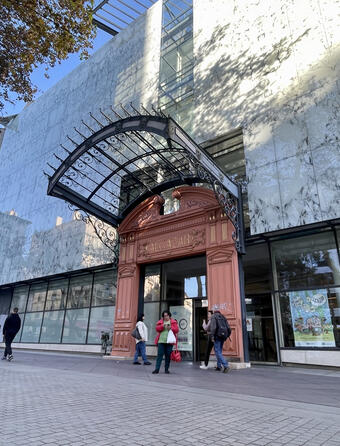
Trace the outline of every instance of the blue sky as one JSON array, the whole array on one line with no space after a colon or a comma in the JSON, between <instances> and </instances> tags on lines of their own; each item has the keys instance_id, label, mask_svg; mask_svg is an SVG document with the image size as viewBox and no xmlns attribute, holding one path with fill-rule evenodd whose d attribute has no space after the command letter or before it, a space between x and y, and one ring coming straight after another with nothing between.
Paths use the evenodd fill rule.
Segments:
<instances>
[{"instance_id":1,"label":"blue sky","mask_svg":"<svg viewBox=\"0 0 340 446\"><path fill-rule=\"evenodd\" d=\"M45 70L43 65L34 70L31 76L32 83L37 86L38 90L35 96L35 100L44 92L55 84L82 62L79 53L75 53L70 55L67 59L56 65L55 67L48 70L49 77L48 79L44 77ZM93 43L93 48L89 51L91 55L113 37L111 35L97 28L97 35ZM24 108L25 104L23 101L15 101L15 104L6 103L4 108L1 113L2 116L6 116L18 113ZM13 94L13 100L15 97Z\"/></svg>"}]
</instances>

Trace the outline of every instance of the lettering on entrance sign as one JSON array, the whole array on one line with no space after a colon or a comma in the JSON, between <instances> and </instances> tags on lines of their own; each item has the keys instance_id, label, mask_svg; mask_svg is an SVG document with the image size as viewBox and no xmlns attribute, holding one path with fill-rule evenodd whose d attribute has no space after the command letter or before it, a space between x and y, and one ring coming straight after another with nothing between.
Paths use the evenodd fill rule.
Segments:
<instances>
[{"instance_id":1,"label":"lettering on entrance sign","mask_svg":"<svg viewBox=\"0 0 340 446\"><path fill-rule=\"evenodd\" d=\"M225 303L216 304L212 305L212 310L218 311L223 310L227 311L229 306L229 311L233 310L232 309L232 307L231 303L229 303L223 302Z\"/></svg>"},{"instance_id":2,"label":"lettering on entrance sign","mask_svg":"<svg viewBox=\"0 0 340 446\"><path fill-rule=\"evenodd\" d=\"M152 255L158 253L174 249L186 248L190 248L192 249L200 245L205 245L205 230L191 230L189 233L183 234L179 236L170 237L162 240L150 242L141 242L138 246L138 257L147 257Z\"/></svg>"}]
</instances>

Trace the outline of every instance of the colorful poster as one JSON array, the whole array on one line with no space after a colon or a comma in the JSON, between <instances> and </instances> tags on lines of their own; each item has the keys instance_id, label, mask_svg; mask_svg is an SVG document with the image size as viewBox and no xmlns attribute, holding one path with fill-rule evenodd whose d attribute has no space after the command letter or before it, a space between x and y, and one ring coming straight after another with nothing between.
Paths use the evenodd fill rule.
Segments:
<instances>
[{"instance_id":1,"label":"colorful poster","mask_svg":"<svg viewBox=\"0 0 340 446\"><path fill-rule=\"evenodd\" d=\"M172 318L176 319L178 323L179 328L178 339L178 349L181 351L192 351L192 299L188 299L184 301L184 306L171 306L170 311L172 314Z\"/></svg>"},{"instance_id":2,"label":"colorful poster","mask_svg":"<svg viewBox=\"0 0 340 446\"><path fill-rule=\"evenodd\" d=\"M328 303L327 290L314 290L310 291L304 291L288 292L289 297L292 321L295 343L295 347L335 347L335 342L330 311Z\"/></svg>"}]
</instances>

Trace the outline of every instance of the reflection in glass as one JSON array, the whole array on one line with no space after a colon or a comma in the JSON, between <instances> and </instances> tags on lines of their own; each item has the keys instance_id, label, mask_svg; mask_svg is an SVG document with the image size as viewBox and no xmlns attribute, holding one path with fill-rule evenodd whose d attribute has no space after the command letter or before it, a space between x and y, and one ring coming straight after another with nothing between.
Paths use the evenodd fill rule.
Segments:
<instances>
[{"instance_id":1,"label":"reflection in glass","mask_svg":"<svg viewBox=\"0 0 340 446\"><path fill-rule=\"evenodd\" d=\"M62 280L51 281L48 286L46 305L45 309L46 311L64 309L66 304L67 293L68 285L68 280L64 279Z\"/></svg>"},{"instance_id":2,"label":"reflection in glass","mask_svg":"<svg viewBox=\"0 0 340 446\"><path fill-rule=\"evenodd\" d=\"M158 302L153 302L151 303L145 303L144 306L144 311L145 317L144 322L146 325L148 329L148 340L147 345L154 345L154 341L157 335L156 329L155 328L156 324L160 317L160 303Z\"/></svg>"},{"instance_id":3,"label":"reflection in glass","mask_svg":"<svg viewBox=\"0 0 340 446\"><path fill-rule=\"evenodd\" d=\"M3 314L7 315L9 312L11 299L12 297L12 291L9 287L9 289L6 289L0 290L0 315Z\"/></svg>"},{"instance_id":4,"label":"reflection in glass","mask_svg":"<svg viewBox=\"0 0 340 446\"><path fill-rule=\"evenodd\" d=\"M114 320L115 310L115 306L109 306L105 307L99 307L91 309L90 320L87 344L101 344L101 332L103 331L112 333L113 331Z\"/></svg>"},{"instance_id":5,"label":"reflection in glass","mask_svg":"<svg viewBox=\"0 0 340 446\"><path fill-rule=\"evenodd\" d=\"M62 343L80 344L84 344L86 340L86 336L87 328L88 323L89 309L79 309L77 310L67 310L66 312L64 329Z\"/></svg>"},{"instance_id":6,"label":"reflection in glass","mask_svg":"<svg viewBox=\"0 0 340 446\"><path fill-rule=\"evenodd\" d=\"M159 301L160 299L160 265L149 265L145 267L144 295L144 302Z\"/></svg>"},{"instance_id":7,"label":"reflection in glass","mask_svg":"<svg viewBox=\"0 0 340 446\"><path fill-rule=\"evenodd\" d=\"M21 286L23 287L18 287L14 289L12 301L11 306L11 312L16 306L19 310L19 314L21 312L25 312L27 299L28 295L28 286Z\"/></svg>"},{"instance_id":8,"label":"reflection in glass","mask_svg":"<svg viewBox=\"0 0 340 446\"><path fill-rule=\"evenodd\" d=\"M90 306L90 302L92 283L92 275L84 275L82 276L75 277L70 280L70 287L68 299L67 304L67 308L81 308Z\"/></svg>"},{"instance_id":9,"label":"reflection in glass","mask_svg":"<svg viewBox=\"0 0 340 446\"><path fill-rule=\"evenodd\" d=\"M30 342L35 343L39 342L39 338L42 319L43 313L41 312L37 312L33 313L26 313L23 329L22 334L21 342Z\"/></svg>"},{"instance_id":10,"label":"reflection in glass","mask_svg":"<svg viewBox=\"0 0 340 446\"><path fill-rule=\"evenodd\" d=\"M27 312L36 311L43 311L44 309L45 302L46 296L47 284L45 283L39 283L41 284L36 284L31 286L30 288L27 306Z\"/></svg>"},{"instance_id":11,"label":"reflection in glass","mask_svg":"<svg viewBox=\"0 0 340 446\"><path fill-rule=\"evenodd\" d=\"M307 287L330 285L340 283L340 269L338 256L336 248L334 236L332 232L324 232L324 233L296 238L289 240L283 240L272 243L273 260L275 264L278 284L278 289L302 289Z\"/></svg>"},{"instance_id":12,"label":"reflection in glass","mask_svg":"<svg viewBox=\"0 0 340 446\"><path fill-rule=\"evenodd\" d=\"M62 328L64 317L64 311L48 311L50 312L45 312L43 321L41 334L40 343L60 343L61 339Z\"/></svg>"},{"instance_id":13,"label":"reflection in glass","mask_svg":"<svg viewBox=\"0 0 340 446\"><path fill-rule=\"evenodd\" d=\"M93 291L92 306L115 305L116 297L116 292L117 270L111 270L95 274L94 279Z\"/></svg>"},{"instance_id":14,"label":"reflection in glass","mask_svg":"<svg viewBox=\"0 0 340 446\"><path fill-rule=\"evenodd\" d=\"M185 298L199 298L206 297L206 276L204 275L199 275L201 276L188 277L184 278L184 288Z\"/></svg>"}]
</instances>

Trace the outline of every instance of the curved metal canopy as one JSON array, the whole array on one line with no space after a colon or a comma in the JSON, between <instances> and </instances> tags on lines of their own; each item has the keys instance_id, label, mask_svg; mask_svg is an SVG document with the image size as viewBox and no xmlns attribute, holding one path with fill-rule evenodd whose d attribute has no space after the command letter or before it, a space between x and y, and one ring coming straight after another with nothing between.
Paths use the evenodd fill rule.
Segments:
<instances>
[{"instance_id":1,"label":"curved metal canopy","mask_svg":"<svg viewBox=\"0 0 340 446\"><path fill-rule=\"evenodd\" d=\"M63 145L61 146L66 154L64 158L54 154L60 164L57 168L48 163L54 173L49 176L48 195L61 198L110 225L117 227L124 218L135 206L146 198L180 184L207 183L212 187L224 211L235 227L234 239L239 252L244 253L242 208L240 187L229 178L214 162L205 151L198 146L173 119L155 111L151 113L143 107L142 113L131 105L129 109L122 107L121 114L111 108L110 113L100 111L100 118L90 115L93 120L93 126L83 123L90 134L86 135L75 129L83 141L77 142L68 136L75 148L71 151Z\"/></svg>"}]
</instances>

